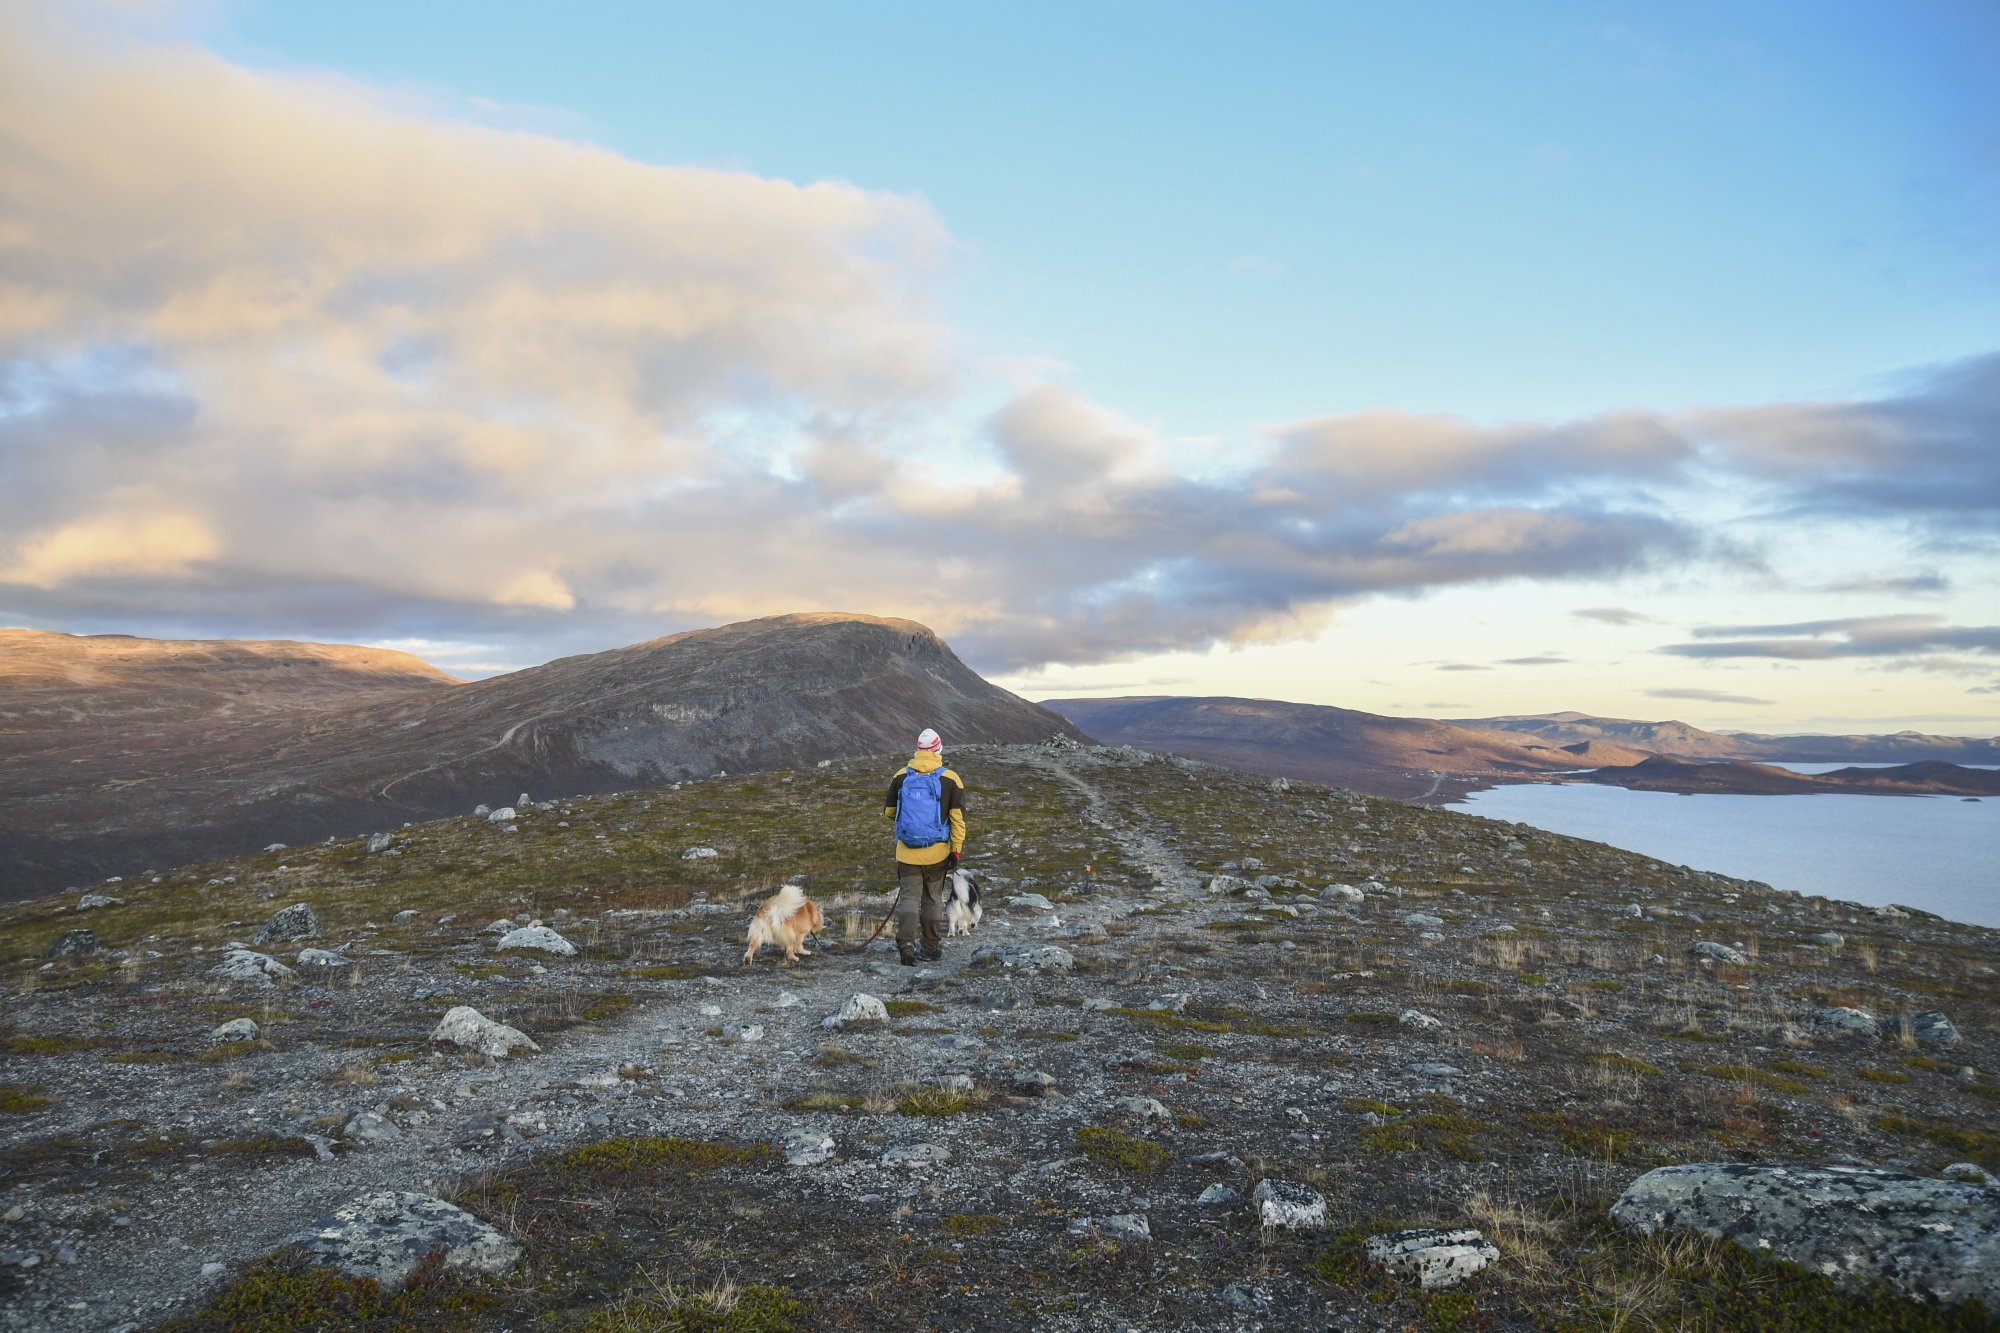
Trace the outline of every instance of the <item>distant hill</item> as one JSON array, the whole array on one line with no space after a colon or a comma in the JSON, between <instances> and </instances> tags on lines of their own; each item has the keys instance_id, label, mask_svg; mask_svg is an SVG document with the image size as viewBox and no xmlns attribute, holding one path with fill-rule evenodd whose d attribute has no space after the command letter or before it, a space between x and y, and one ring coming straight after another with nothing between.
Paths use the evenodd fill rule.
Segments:
<instances>
[{"instance_id":1,"label":"distant hill","mask_svg":"<svg viewBox=\"0 0 2000 1333\"><path fill-rule=\"evenodd\" d=\"M332 645L110 640L9 630L0 640L0 895L9 900L106 876L241 851L278 840L294 845L512 801L523 790L538 798L627 789L726 771L768 770L849 755L906 752L922 726L935 726L950 744L1033 741L1077 731L1063 719L989 683L965 666L936 634L912 621L812 613L757 620L571 658L480 682L460 683L407 655Z\"/></svg>"},{"instance_id":2,"label":"distant hill","mask_svg":"<svg viewBox=\"0 0 2000 1333\"><path fill-rule=\"evenodd\" d=\"M1632 764L1646 757L1644 752L1594 739L1564 745L1425 719L1396 718L1329 706L1238 698L1149 696L1105 699L1051 699L1042 702L1103 742L1171 751L1260 773L1334 784L1381 795L1415 797L1437 790L1434 774L1514 778L1601 765Z\"/></svg>"},{"instance_id":3,"label":"distant hill","mask_svg":"<svg viewBox=\"0 0 2000 1333\"><path fill-rule=\"evenodd\" d=\"M1633 765L1606 767L1578 776L1577 780L1636 789L1688 793L1745 794L1800 794L1843 792L1862 794L2000 796L2000 773L1935 760L1882 768L1850 767L1823 774L1800 774L1777 766L1733 761L1692 761L1656 756Z\"/></svg>"},{"instance_id":4,"label":"distant hill","mask_svg":"<svg viewBox=\"0 0 2000 1333\"><path fill-rule=\"evenodd\" d=\"M1556 745L1600 741L1678 758L1783 761L1810 763L1872 763L1899 764L1934 760L1960 764L2000 764L2000 738L1937 736L1908 731L1885 735L1779 735L1709 732L1678 721L1650 722L1600 718L1573 711L1548 714L1452 720L1454 725L1481 730L1516 732Z\"/></svg>"}]
</instances>

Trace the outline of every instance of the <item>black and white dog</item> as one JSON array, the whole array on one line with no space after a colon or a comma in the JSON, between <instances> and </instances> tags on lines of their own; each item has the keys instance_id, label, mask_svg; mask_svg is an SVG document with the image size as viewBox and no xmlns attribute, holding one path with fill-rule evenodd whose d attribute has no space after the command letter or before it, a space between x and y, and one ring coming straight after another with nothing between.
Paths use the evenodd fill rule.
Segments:
<instances>
[{"instance_id":1,"label":"black and white dog","mask_svg":"<svg viewBox=\"0 0 2000 1333\"><path fill-rule=\"evenodd\" d=\"M981 887L969 871L956 868L948 877L946 908L948 936L970 935L982 918L983 910L980 906Z\"/></svg>"}]
</instances>

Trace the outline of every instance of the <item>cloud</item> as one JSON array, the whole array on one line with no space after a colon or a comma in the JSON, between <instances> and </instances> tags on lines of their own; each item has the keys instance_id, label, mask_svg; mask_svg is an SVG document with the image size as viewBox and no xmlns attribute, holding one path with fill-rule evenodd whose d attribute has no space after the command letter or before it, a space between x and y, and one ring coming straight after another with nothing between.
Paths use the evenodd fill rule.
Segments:
<instances>
[{"instance_id":1,"label":"cloud","mask_svg":"<svg viewBox=\"0 0 2000 1333\"><path fill-rule=\"evenodd\" d=\"M1574 617L1593 620L1608 624L1620 626L1654 622L1655 618L1636 611L1623 608L1609 607L1607 608L1585 608L1572 611Z\"/></svg>"},{"instance_id":2,"label":"cloud","mask_svg":"<svg viewBox=\"0 0 2000 1333\"><path fill-rule=\"evenodd\" d=\"M1950 579L1935 571L1928 571L1924 573L1898 577L1892 576L1846 580L1823 585L1822 591L1841 593L1878 593L1912 595L1943 593L1951 589Z\"/></svg>"},{"instance_id":3,"label":"cloud","mask_svg":"<svg viewBox=\"0 0 2000 1333\"><path fill-rule=\"evenodd\" d=\"M1523 666L1538 666L1570 663L1570 658L1552 654L1534 655L1500 660L1502 665Z\"/></svg>"},{"instance_id":4,"label":"cloud","mask_svg":"<svg viewBox=\"0 0 2000 1333\"><path fill-rule=\"evenodd\" d=\"M1484 665L1461 663L1447 663L1439 665L1436 669L1443 671L1463 672L1468 671L1487 671L1493 668Z\"/></svg>"},{"instance_id":5,"label":"cloud","mask_svg":"<svg viewBox=\"0 0 2000 1333\"><path fill-rule=\"evenodd\" d=\"M848 606L926 620L988 672L1314 636L1357 602L1453 586L1601 578L1745 557L1708 535L1694 498L1751 484L1781 507L1862 509L1849 488L1878 497L1869 513L1977 530L1994 504L1989 460L1972 448L2000 358L1937 372L1883 402L1670 413L1635 409L1566 421L1489 424L1385 410L1289 421L1234 438L1199 477L1176 471L1172 433L1094 401L1045 364L973 354L935 301L958 245L921 199L857 187L644 162L347 79L251 69L141 31L112 39L16 5L0 26L0 618L66 628L459 642L481 663L532 661L763 613ZM1783 634L1695 640L1706 655L1751 655L1760 636L1816 651L1847 638ZM1632 625L1639 613L1591 607L1582 617Z\"/></svg>"},{"instance_id":6,"label":"cloud","mask_svg":"<svg viewBox=\"0 0 2000 1333\"><path fill-rule=\"evenodd\" d=\"M1686 415L1686 429L1715 450L1717 461L1770 487L1772 495L1798 511L1876 517L1924 517L1951 521L1933 535L1946 540L1967 529L1988 536L2000 531L2000 450L1994 447L1991 424L2000 418L2000 352L1942 366L1916 378L1902 393L1874 401L1821 404L1788 404L1709 410Z\"/></svg>"},{"instance_id":7,"label":"cloud","mask_svg":"<svg viewBox=\"0 0 2000 1333\"><path fill-rule=\"evenodd\" d=\"M1968 627L1946 625L1941 617L1932 615L1888 615L1833 619L1783 624L1699 627L1693 631L1695 638L1708 641L1663 646L1662 652L1690 658L1726 658L1755 657L1805 661L1858 657L1892 657L1948 651L2000 653L2000 626Z\"/></svg>"},{"instance_id":8,"label":"cloud","mask_svg":"<svg viewBox=\"0 0 2000 1333\"><path fill-rule=\"evenodd\" d=\"M1698 688L1660 688L1644 691L1647 695L1663 699L1686 700L1731 705L1754 706L1774 706L1777 701Z\"/></svg>"}]
</instances>

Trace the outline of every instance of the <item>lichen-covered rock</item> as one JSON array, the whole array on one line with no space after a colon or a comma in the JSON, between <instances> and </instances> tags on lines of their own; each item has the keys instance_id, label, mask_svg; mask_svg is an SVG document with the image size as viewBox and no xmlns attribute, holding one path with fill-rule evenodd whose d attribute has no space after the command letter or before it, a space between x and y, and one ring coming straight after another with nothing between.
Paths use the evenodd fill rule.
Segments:
<instances>
[{"instance_id":1,"label":"lichen-covered rock","mask_svg":"<svg viewBox=\"0 0 2000 1333\"><path fill-rule=\"evenodd\" d=\"M45 958L51 959L61 957L86 955L98 951L99 943L93 930L80 928L64 931L45 951Z\"/></svg>"},{"instance_id":2,"label":"lichen-covered rock","mask_svg":"<svg viewBox=\"0 0 2000 1333\"><path fill-rule=\"evenodd\" d=\"M1170 1124L1173 1120L1172 1112L1162 1103L1156 1099L1144 1096L1128 1096L1117 1099L1114 1103L1114 1109L1123 1114L1141 1119L1154 1120Z\"/></svg>"},{"instance_id":3,"label":"lichen-covered rock","mask_svg":"<svg viewBox=\"0 0 2000 1333\"><path fill-rule=\"evenodd\" d=\"M1443 1031L1445 1024L1440 1020L1413 1008L1404 1010L1398 1017L1398 1025L1414 1031L1425 1032Z\"/></svg>"},{"instance_id":4,"label":"lichen-covered rock","mask_svg":"<svg viewBox=\"0 0 2000 1333\"><path fill-rule=\"evenodd\" d=\"M320 923L310 906L302 901L280 909L253 939L253 943L260 946L295 939L319 937L322 933Z\"/></svg>"},{"instance_id":5,"label":"lichen-covered rock","mask_svg":"<svg viewBox=\"0 0 2000 1333\"><path fill-rule=\"evenodd\" d=\"M886 1007L880 998L866 993L855 993L845 1001L839 1011L824 1020L823 1026L831 1030L839 1030L849 1025L869 1023L887 1023L889 1018Z\"/></svg>"},{"instance_id":6,"label":"lichen-covered rock","mask_svg":"<svg viewBox=\"0 0 2000 1333\"><path fill-rule=\"evenodd\" d=\"M1274 1178L1260 1180L1250 1197L1257 1209L1261 1225L1265 1227L1292 1230L1321 1230L1326 1226L1327 1206L1323 1195L1307 1186Z\"/></svg>"},{"instance_id":7,"label":"lichen-covered rock","mask_svg":"<svg viewBox=\"0 0 2000 1333\"><path fill-rule=\"evenodd\" d=\"M1404 915L1401 922L1407 927L1430 929L1440 929L1446 924L1442 918L1430 913L1412 912Z\"/></svg>"},{"instance_id":8,"label":"lichen-covered rock","mask_svg":"<svg viewBox=\"0 0 2000 1333\"><path fill-rule=\"evenodd\" d=\"M1962 1039L1960 1033L1945 1014L1939 1011L1925 1011L1913 1015L1910 1020L1910 1030L1915 1039L1926 1044L1946 1046L1958 1044Z\"/></svg>"},{"instance_id":9,"label":"lichen-covered rock","mask_svg":"<svg viewBox=\"0 0 2000 1333\"><path fill-rule=\"evenodd\" d=\"M512 821L517 818L517 813L515 808L511 806L504 806L489 812L486 816L488 822L497 824Z\"/></svg>"},{"instance_id":10,"label":"lichen-covered rock","mask_svg":"<svg viewBox=\"0 0 2000 1333\"><path fill-rule=\"evenodd\" d=\"M1126 1244L1141 1244L1151 1242L1149 1219L1143 1214L1132 1213L1095 1217L1080 1217L1073 1220L1068 1227L1068 1235L1114 1241Z\"/></svg>"},{"instance_id":11,"label":"lichen-covered rock","mask_svg":"<svg viewBox=\"0 0 2000 1333\"><path fill-rule=\"evenodd\" d=\"M574 956L577 951L574 945L554 929L546 926L534 925L512 930L501 936L494 947L500 951L519 949L532 950L560 956Z\"/></svg>"},{"instance_id":12,"label":"lichen-covered rock","mask_svg":"<svg viewBox=\"0 0 2000 1333\"><path fill-rule=\"evenodd\" d=\"M1877 1035L1879 1028L1878 1020L1863 1010L1840 1006L1828 1006L1809 1011L1802 1019L1803 1025L1822 1035L1840 1036L1845 1035Z\"/></svg>"},{"instance_id":13,"label":"lichen-covered rock","mask_svg":"<svg viewBox=\"0 0 2000 1333\"><path fill-rule=\"evenodd\" d=\"M293 970L269 955L249 950L230 950L217 965L209 969L208 975L227 981L245 983L269 987L279 979L293 977Z\"/></svg>"},{"instance_id":14,"label":"lichen-covered rock","mask_svg":"<svg viewBox=\"0 0 2000 1333\"><path fill-rule=\"evenodd\" d=\"M832 1137L816 1130L801 1129L792 1131L781 1140L780 1147L785 1153L787 1164L793 1166L814 1166L822 1164L833 1156L836 1145Z\"/></svg>"},{"instance_id":15,"label":"lichen-covered rock","mask_svg":"<svg viewBox=\"0 0 2000 1333\"><path fill-rule=\"evenodd\" d=\"M1226 1184L1215 1182L1205 1187L1194 1201L1198 1206L1210 1207L1227 1206L1235 1203L1241 1197L1237 1191Z\"/></svg>"},{"instance_id":16,"label":"lichen-covered rock","mask_svg":"<svg viewBox=\"0 0 2000 1333\"><path fill-rule=\"evenodd\" d=\"M94 893L90 893L82 896L75 905L75 910L82 911L99 909L122 905L125 900L117 897Z\"/></svg>"},{"instance_id":17,"label":"lichen-covered rock","mask_svg":"<svg viewBox=\"0 0 2000 1333\"><path fill-rule=\"evenodd\" d=\"M392 1120L372 1112L361 1112L352 1117L343 1128L342 1137L345 1142L356 1146L371 1147L401 1139L402 1131Z\"/></svg>"},{"instance_id":18,"label":"lichen-covered rock","mask_svg":"<svg viewBox=\"0 0 2000 1333\"><path fill-rule=\"evenodd\" d=\"M1366 1241L1366 1253L1371 1260L1406 1278L1414 1278L1425 1291L1453 1286L1497 1260L1500 1252L1476 1230L1424 1228L1377 1234Z\"/></svg>"},{"instance_id":19,"label":"lichen-covered rock","mask_svg":"<svg viewBox=\"0 0 2000 1333\"><path fill-rule=\"evenodd\" d=\"M385 831L371 835L366 846L366 851L371 854L377 854L389 850L394 840L393 834Z\"/></svg>"},{"instance_id":20,"label":"lichen-covered rock","mask_svg":"<svg viewBox=\"0 0 2000 1333\"><path fill-rule=\"evenodd\" d=\"M940 1145L923 1143L892 1147L883 1154L880 1164L886 1167L896 1167L914 1169L942 1166L949 1161L949 1152Z\"/></svg>"},{"instance_id":21,"label":"lichen-covered rock","mask_svg":"<svg viewBox=\"0 0 2000 1333\"><path fill-rule=\"evenodd\" d=\"M455 1006L449 1010L430 1035L431 1040L446 1042L490 1056L503 1057L516 1050L539 1051L540 1047L525 1034L514 1028L488 1020L471 1006Z\"/></svg>"},{"instance_id":22,"label":"lichen-covered rock","mask_svg":"<svg viewBox=\"0 0 2000 1333\"><path fill-rule=\"evenodd\" d=\"M258 1039L260 1032L259 1026L250 1018L239 1018L223 1023L210 1032L211 1040L221 1043L239 1041L254 1041Z\"/></svg>"},{"instance_id":23,"label":"lichen-covered rock","mask_svg":"<svg viewBox=\"0 0 2000 1333\"><path fill-rule=\"evenodd\" d=\"M682 860L695 860L714 859L719 857L719 852L712 847L696 846L685 850L682 855Z\"/></svg>"},{"instance_id":24,"label":"lichen-covered rock","mask_svg":"<svg viewBox=\"0 0 2000 1333\"><path fill-rule=\"evenodd\" d=\"M1075 958L1069 951L1053 944L1013 943L995 943L981 946L974 950L968 962L969 967L994 967L1029 972L1051 971L1067 973L1074 968Z\"/></svg>"},{"instance_id":25,"label":"lichen-covered rock","mask_svg":"<svg viewBox=\"0 0 2000 1333\"><path fill-rule=\"evenodd\" d=\"M353 960L338 952L315 948L307 948L300 951L297 957L297 965L302 968L332 969L351 965Z\"/></svg>"},{"instance_id":26,"label":"lichen-covered rock","mask_svg":"<svg viewBox=\"0 0 2000 1333\"><path fill-rule=\"evenodd\" d=\"M1837 950L1843 948L1846 942L1845 936L1837 932L1820 932L1810 937L1810 942L1828 949Z\"/></svg>"},{"instance_id":27,"label":"lichen-covered rock","mask_svg":"<svg viewBox=\"0 0 2000 1333\"><path fill-rule=\"evenodd\" d=\"M502 1232L441 1199L417 1193L386 1190L363 1195L287 1241L301 1249L314 1266L332 1268L357 1277L372 1278L386 1291L398 1291L411 1272L433 1252L442 1251L445 1269L497 1276L509 1272L521 1258L521 1247Z\"/></svg>"},{"instance_id":28,"label":"lichen-covered rock","mask_svg":"<svg viewBox=\"0 0 2000 1333\"><path fill-rule=\"evenodd\" d=\"M1318 896L1321 901L1351 904L1358 904L1364 901L1365 896L1361 890L1347 883L1337 883L1327 886Z\"/></svg>"},{"instance_id":29,"label":"lichen-covered rock","mask_svg":"<svg viewBox=\"0 0 2000 1333\"><path fill-rule=\"evenodd\" d=\"M1690 946L1689 952L1700 958L1704 958L1730 965L1747 965L1750 961L1747 955L1735 948L1712 941L1700 941Z\"/></svg>"},{"instance_id":30,"label":"lichen-covered rock","mask_svg":"<svg viewBox=\"0 0 2000 1333\"><path fill-rule=\"evenodd\" d=\"M1794 1262L1838 1281L1886 1280L1909 1294L1955 1305L1976 1297L1990 1308L2000 1308L2000 1192L1980 1184L1935 1179L1870 1168L1708 1163L1658 1168L1634 1181L1610 1210L1614 1221L1650 1234L1662 1230L1695 1230Z\"/></svg>"}]
</instances>

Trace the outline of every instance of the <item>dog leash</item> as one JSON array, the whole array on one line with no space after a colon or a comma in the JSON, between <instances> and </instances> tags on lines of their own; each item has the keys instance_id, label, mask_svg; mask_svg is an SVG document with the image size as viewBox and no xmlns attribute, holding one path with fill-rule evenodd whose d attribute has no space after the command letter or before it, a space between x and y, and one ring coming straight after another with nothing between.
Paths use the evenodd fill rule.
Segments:
<instances>
[{"instance_id":1,"label":"dog leash","mask_svg":"<svg viewBox=\"0 0 2000 1333\"><path fill-rule=\"evenodd\" d=\"M868 939L854 952L864 953L881 934L895 914L895 910L900 898L900 885L890 903L889 909Z\"/></svg>"}]
</instances>

